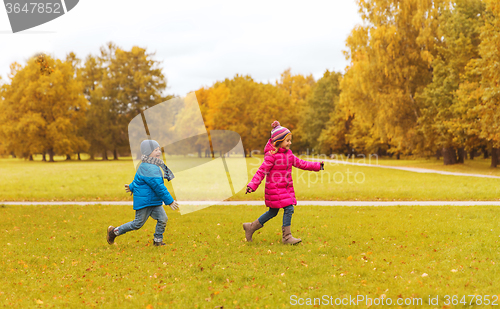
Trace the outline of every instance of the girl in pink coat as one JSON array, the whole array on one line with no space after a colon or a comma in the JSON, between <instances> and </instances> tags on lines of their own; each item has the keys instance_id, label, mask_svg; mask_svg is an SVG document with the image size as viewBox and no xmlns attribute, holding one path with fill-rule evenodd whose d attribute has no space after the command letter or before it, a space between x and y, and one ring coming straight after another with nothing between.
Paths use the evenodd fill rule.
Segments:
<instances>
[{"instance_id":1,"label":"girl in pink coat","mask_svg":"<svg viewBox=\"0 0 500 309\"><path fill-rule=\"evenodd\" d=\"M264 161L250 182L247 186L247 193L253 192L257 189L264 177L266 177L265 192L265 203L269 210L253 222L243 224L247 241L252 241L252 236L255 231L263 227L264 224L278 214L280 208L283 208L282 242L285 244L297 244L302 240L291 235L291 219L294 212L294 207L297 202L295 197L291 172L293 166L304 170L315 171L323 170L323 162L307 162L296 157L290 149L292 133L287 128L280 126L279 121L273 121L272 126L271 137L267 143L264 150Z\"/></svg>"}]
</instances>

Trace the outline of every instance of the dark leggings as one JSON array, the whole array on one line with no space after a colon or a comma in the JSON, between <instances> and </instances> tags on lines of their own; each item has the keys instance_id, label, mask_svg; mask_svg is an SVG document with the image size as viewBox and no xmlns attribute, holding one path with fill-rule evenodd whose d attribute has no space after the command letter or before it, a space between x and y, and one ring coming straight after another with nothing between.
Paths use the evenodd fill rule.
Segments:
<instances>
[{"instance_id":1,"label":"dark leggings","mask_svg":"<svg viewBox=\"0 0 500 309\"><path fill-rule=\"evenodd\" d=\"M273 218L278 214L279 210L279 208L268 208L270 209L258 218L259 223L263 225L268 221ZM294 213L294 205L290 205L283 208L284 212L283 217L283 226L290 226L293 213Z\"/></svg>"}]
</instances>

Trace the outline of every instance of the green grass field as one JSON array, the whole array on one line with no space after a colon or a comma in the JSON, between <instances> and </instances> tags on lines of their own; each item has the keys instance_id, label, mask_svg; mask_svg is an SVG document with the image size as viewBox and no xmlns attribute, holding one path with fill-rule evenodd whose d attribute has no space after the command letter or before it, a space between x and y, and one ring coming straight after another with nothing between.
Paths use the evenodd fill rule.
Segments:
<instances>
[{"instance_id":1,"label":"green grass field","mask_svg":"<svg viewBox=\"0 0 500 309\"><path fill-rule=\"evenodd\" d=\"M153 247L154 220L149 220L141 230L118 237L114 246L106 244L105 232L108 225L120 225L133 219L135 213L130 206L2 206L0 202L0 242L3 248L0 272L0 305L17 308L88 308L289 308L297 304L318 301L325 305L324 295L340 300L359 295L376 300L407 300L415 302L408 307L446 308L446 295L459 295L455 308L484 304L486 294L490 303L500 296L498 259L500 209L496 207L336 207L296 206L292 227L293 235L304 240L298 247L281 245L281 213L255 234L253 243L245 242L241 223L255 220L267 209L263 206L214 206L186 215L168 210L169 221L165 235L166 247ZM500 180L415 173L369 167L327 164L325 171L317 173L294 170L293 175L297 199L304 200L499 200ZM0 201L61 201L132 200L123 190L123 184L131 182L135 173L131 158L114 161L65 161L58 157L56 163L32 162L16 159L0 159ZM379 160L378 164L421 167L481 174L492 172L485 160L468 161L462 166L442 167L437 160ZM264 185L257 192L245 195L241 190L231 200L263 200ZM262 161L262 156L246 159L250 179ZM205 193L195 183L191 200L204 199ZM429 297L439 296L439 305L429 305ZM373 307L361 302L360 307ZM170 182L169 190L175 194Z\"/></svg>"},{"instance_id":2,"label":"green grass field","mask_svg":"<svg viewBox=\"0 0 500 309\"><path fill-rule=\"evenodd\" d=\"M340 298L361 295L374 299L423 299L420 306L402 306L410 308L443 308L446 295L481 295L488 295L490 302L500 294L498 279L500 275L499 262L500 209L496 207L325 207L305 206L297 207L292 222L294 236L303 238L303 243L297 246L281 245L281 213L255 234L253 243L246 243L241 224L255 219L265 211L264 206L215 206L181 217L178 212L167 211L169 218L165 239L168 246L155 248L151 244L155 221L149 220L141 230L118 237L115 245L109 246L104 238L107 225L117 225L132 220L134 213L130 206L90 206L0 206L0 242L3 246L0 273L0 305L15 308L82 308L92 307L113 308L291 308L292 300L320 298L324 295ZM428 296L439 297L439 306L429 306ZM468 308L472 306L459 304L453 307ZM477 296L473 302L479 304Z\"/></svg>"},{"instance_id":3,"label":"green grass field","mask_svg":"<svg viewBox=\"0 0 500 309\"><path fill-rule=\"evenodd\" d=\"M327 164L324 171L319 173L302 171L297 169L292 171L297 199L304 200L421 200L498 200L500 196L500 179L423 174L372 167L363 167L338 164ZM133 200L124 190L122 185L132 182L135 172L132 162L130 158L116 161L61 161L54 163L48 163L37 161L32 162L16 159L0 159L0 201L78 201ZM462 167L454 166L455 171L474 173L483 173L489 169L484 162L477 161L467 161ZM264 187L263 183L254 194L245 194L243 189L229 200L264 200ZM247 158L248 180L252 177L262 161L262 157ZM206 192L196 187L196 179L194 177L192 195L189 196L191 200L205 200ZM397 160L379 160L379 164L396 165ZM426 162L417 160L413 167L428 167ZM166 183L170 191L175 195L171 183Z\"/></svg>"},{"instance_id":4,"label":"green grass field","mask_svg":"<svg viewBox=\"0 0 500 309\"><path fill-rule=\"evenodd\" d=\"M441 171L464 173L479 174L496 176L500 176L500 168L491 168L491 159L484 159L481 157L477 157L473 160L466 160L464 164L444 165L442 158L438 160L434 157L428 159L420 158L403 158L399 160L386 157L378 158L373 156L364 158L363 157L355 158L354 162L378 165L397 166L413 167L431 169ZM333 159L344 161L353 162L353 158L349 159L343 156L338 156ZM305 156L311 158L314 156Z\"/></svg>"}]
</instances>

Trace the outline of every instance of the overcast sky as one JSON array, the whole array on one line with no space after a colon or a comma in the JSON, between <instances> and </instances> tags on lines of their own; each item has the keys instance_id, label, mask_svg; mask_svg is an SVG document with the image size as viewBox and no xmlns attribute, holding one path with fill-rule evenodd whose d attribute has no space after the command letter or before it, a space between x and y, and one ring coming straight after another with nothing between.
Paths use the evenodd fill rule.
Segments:
<instances>
[{"instance_id":1,"label":"overcast sky","mask_svg":"<svg viewBox=\"0 0 500 309\"><path fill-rule=\"evenodd\" d=\"M73 51L82 59L89 54L97 54L100 46L110 41L127 50L136 45L156 53L155 59L162 61L163 71L168 81L168 94L183 95L204 86L210 86L216 81L231 78L236 74L250 75L257 81L274 83L285 69L291 68L293 74L312 74L318 80L326 70L344 71L347 62L342 52L345 48L345 40L354 26L361 23L355 0L301 1L193 1L81 0L75 8L59 18L37 27L13 34L10 27L5 7L0 7L0 74L6 81L10 63L16 61L24 65L28 58L39 52L44 52L63 59L68 52Z\"/></svg>"}]
</instances>

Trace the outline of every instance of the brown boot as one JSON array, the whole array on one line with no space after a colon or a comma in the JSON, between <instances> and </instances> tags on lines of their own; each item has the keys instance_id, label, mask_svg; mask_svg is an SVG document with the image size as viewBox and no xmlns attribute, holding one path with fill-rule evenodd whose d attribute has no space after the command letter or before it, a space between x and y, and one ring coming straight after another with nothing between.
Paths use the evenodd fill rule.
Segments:
<instances>
[{"instance_id":1,"label":"brown boot","mask_svg":"<svg viewBox=\"0 0 500 309\"><path fill-rule=\"evenodd\" d=\"M245 231L245 236L247 241L250 242L252 241L252 236L254 232L263 227L263 225L257 220L253 221L255 222L249 223L245 223L243 224L243 228Z\"/></svg>"},{"instance_id":2,"label":"brown boot","mask_svg":"<svg viewBox=\"0 0 500 309\"><path fill-rule=\"evenodd\" d=\"M294 245L300 243L302 239L298 238L294 238L291 233L291 226L282 226L282 240L283 244L290 244Z\"/></svg>"},{"instance_id":3,"label":"brown boot","mask_svg":"<svg viewBox=\"0 0 500 309\"><path fill-rule=\"evenodd\" d=\"M107 230L107 241L110 245L114 244L114 239L117 237L114 232L115 227L111 226L109 226Z\"/></svg>"}]
</instances>

